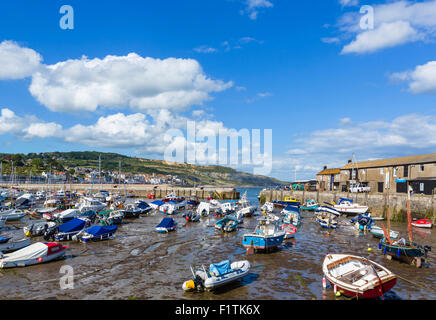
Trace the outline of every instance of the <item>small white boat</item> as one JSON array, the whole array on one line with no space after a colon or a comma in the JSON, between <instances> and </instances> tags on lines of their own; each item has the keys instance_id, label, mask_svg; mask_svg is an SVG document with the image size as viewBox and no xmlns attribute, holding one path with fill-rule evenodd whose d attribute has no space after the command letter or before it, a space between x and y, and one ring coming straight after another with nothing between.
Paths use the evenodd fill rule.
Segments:
<instances>
[{"instance_id":1,"label":"small white boat","mask_svg":"<svg viewBox=\"0 0 436 320\"><path fill-rule=\"evenodd\" d=\"M419 220L415 220L412 222L411 223L412 226L420 228L432 228L432 224L431 220L427 219L421 219Z\"/></svg>"},{"instance_id":2,"label":"small white boat","mask_svg":"<svg viewBox=\"0 0 436 320\"><path fill-rule=\"evenodd\" d=\"M5 221L16 221L22 219L26 214L25 212L19 209L13 209L1 212L0 213L0 219L5 219Z\"/></svg>"},{"instance_id":3,"label":"small white boat","mask_svg":"<svg viewBox=\"0 0 436 320\"><path fill-rule=\"evenodd\" d=\"M323 263L323 271L326 278L338 291L348 297L369 298L375 298L381 296L395 286L397 278L396 275L384 267L376 263L365 258L346 254L328 254Z\"/></svg>"},{"instance_id":4,"label":"small white boat","mask_svg":"<svg viewBox=\"0 0 436 320\"><path fill-rule=\"evenodd\" d=\"M14 252L0 256L0 268L6 268L21 267L53 261L53 260L58 259L65 255L67 247L57 243L52 242L50 243L45 243L40 242L33 244Z\"/></svg>"},{"instance_id":5,"label":"small white boat","mask_svg":"<svg viewBox=\"0 0 436 320\"><path fill-rule=\"evenodd\" d=\"M53 218L58 221L62 223L66 222L76 217L80 216L81 212L79 209L67 209L67 210L57 213L53 214Z\"/></svg>"},{"instance_id":6,"label":"small white boat","mask_svg":"<svg viewBox=\"0 0 436 320\"><path fill-rule=\"evenodd\" d=\"M372 225L370 230L371 234L376 238L378 238L380 239L384 237L384 233L382 228L375 225ZM391 230L389 235L391 239L398 239L399 235L399 232Z\"/></svg>"},{"instance_id":7,"label":"small white boat","mask_svg":"<svg viewBox=\"0 0 436 320\"><path fill-rule=\"evenodd\" d=\"M32 243L31 242L30 238L26 238L19 240L15 241L11 241L4 243L0 244L0 252L6 253L18 250L28 246Z\"/></svg>"},{"instance_id":8,"label":"small white boat","mask_svg":"<svg viewBox=\"0 0 436 320\"><path fill-rule=\"evenodd\" d=\"M265 203L261 208L261 210L265 213L272 213L274 210L274 204L271 202L265 202Z\"/></svg>"},{"instance_id":9,"label":"small white boat","mask_svg":"<svg viewBox=\"0 0 436 320\"><path fill-rule=\"evenodd\" d=\"M368 206L359 205L358 203L354 203L351 199L340 198L339 203L334 205L334 210L335 208L338 212L343 213L347 215L356 215L365 213L368 209Z\"/></svg>"},{"instance_id":10,"label":"small white boat","mask_svg":"<svg viewBox=\"0 0 436 320\"><path fill-rule=\"evenodd\" d=\"M219 263L211 264L207 273L204 266L197 268L191 266L191 271L193 275L193 279L185 282L182 287L185 291L200 290L206 289L210 291L227 284L235 281L247 275L250 269L250 265L249 261L239 261L231 263L228 259Z\"/></svg>"}]
</instances>

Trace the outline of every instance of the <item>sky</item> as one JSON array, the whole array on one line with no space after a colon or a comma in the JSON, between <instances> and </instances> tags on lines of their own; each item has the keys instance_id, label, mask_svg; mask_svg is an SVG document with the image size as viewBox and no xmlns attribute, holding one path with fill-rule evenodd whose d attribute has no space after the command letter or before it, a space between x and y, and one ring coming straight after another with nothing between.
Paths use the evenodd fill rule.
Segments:
<instances>
[{"instance_id":1,"label":"sky","mask_svg":"<svg viewBox=\"0 0 436 320\"><path fill-rule=\"evenodd\" d=\"M404 156L436 152L436 1L363 1L355 0L294 1L285 0L83 1L17 1L1 1L0 8L0 153L18 153L89 150L201 164L224 164L247 172L264 174L287 181L312 178L324 167L341 167L354 156L355 161ZM228 147L222 162L216 157L223 147L215 137L216 146L201 135L235 134L248 131L252 140L239 139L241 145L235 153ZM187 133L194 122L195 141ZM260 147L259 155L244 159ZM260 130L260 140L256 140L255 130ZM188 155L196 147L195 158ZM232 155L237 157L235 162L229 161Z\"/></svg>"}]
</instances>

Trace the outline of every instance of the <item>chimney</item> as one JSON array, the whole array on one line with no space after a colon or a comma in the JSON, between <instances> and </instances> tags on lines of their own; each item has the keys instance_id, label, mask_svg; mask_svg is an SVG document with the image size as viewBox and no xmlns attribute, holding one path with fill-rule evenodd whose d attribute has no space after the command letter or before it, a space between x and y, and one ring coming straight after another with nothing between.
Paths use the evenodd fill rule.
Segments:
<instances>
[{"instance_id":1,"label":"chimney","mask_svg":"<svg viewBox=\"0 0 436 320\"><path fill-rule=\"evenodd\" d=\"M327 165L324 165L323 170L326 170L327 169Z\"/></svg>"},{"instance_id":2,"label":"chimney","mask_svg":"<svg viewBox=\"0 0 436 320\"><path fill-rule=\"evenodd\" d=\"M348 164L351 163L352 163L352 159L348 159Z\"/></svg>"}]
</instances>

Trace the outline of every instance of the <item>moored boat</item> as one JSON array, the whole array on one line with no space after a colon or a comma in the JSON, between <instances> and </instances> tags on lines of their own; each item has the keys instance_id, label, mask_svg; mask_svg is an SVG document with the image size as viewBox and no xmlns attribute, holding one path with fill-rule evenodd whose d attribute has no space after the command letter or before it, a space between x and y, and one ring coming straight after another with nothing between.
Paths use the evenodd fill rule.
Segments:
<instances>
[{"instance_id":1,"label":"moored boat","mask_svg":"<svg viewBox=\"0 0 436 320\"><path fill-rule=\"evenodd\" d=\"M215 228L221 231L226 232L231 232L237 230L238 225L242 222L236 218L237 217L231 215L227 215L222 219L216 222L215 224Z\"/></svg>"},{"instance_id":2,"label":"moored boat","mask_svg":"<svg viewBox=\"0 0 436 320\"><path fill-rule=\"evenodd\" d=\"M268 251L272 249L276 249L283 242L286 232L280 229L278 225L278 221L272 219L268 217L258 219L259 222L254 231L255 232L244 234L242 238L242 244L245 248L249 249L260 250Z\"/></svg>"},{"instance_id":3,"label":"moored boat","mask_svg":"<svg viewBox=\"0 0 436 320\"><path fill-rule=\"evenodd\" d=\"M376 238L381 239L384 237L384 232L382 228L375 225L372 225L370 229L370 233ZM391 239L397 239L399 236L399 232L391 230L390 231L390 235L389 235Z\"/></svg>"},{"instance_id":4,"label":"moored boat","mask_svg":"<svg viewBox=\"0 0 436 320\"><path fill-rule=\"evenodd\" d=\"M176 230L177 226L177 222L174 219L166 217L167 218L163 218L163 220L156 226L155 230L160 233L168 233L168 232Z\"/></svg>"},{"instance_id":5,"label":"moored boat","mask_svg":"<svg viewBox=\"0 0 436 320\"><path fill-rule=\"evenodd\" d=\"M305 210L312 211L318 208L319 206L319 204L314 200L306 200L300 207L300 209Z\"/></svg>"},{"instance_id":6,"label":"moored boat","mask_svg":"<svg viewBox=\"0 0 436 320\"><path fill-rule=\"evenodd\" d=\"M353 199L339 198L339 203L334 205L334 208L341 213L343 213L347 215L351 215L362 214L368 211L368 206L359 205L358 203L354 203Z\"/></svg>"},{"instance_id":7,"label":"moored boat","mask_svg":"<svg viewBox=\"0 0 436 320\"><path fill-rule=\"evenodd\" d=\"M73 240L77 240L81 242L91 242L100 241L110 239L114 235L117 230L118 226L117 225L101 226L96 225L85 229L77 234L78 235L73 236Z\"/></svg>"},{"instance_id":8,"label":"moored boat","mask_svg":"<svg viewBox=\"0 0 436 320\"><path fill-rule=\"evenodd\" d=\"M193 275L193 279L185 282L182 287L186 291L201 290L213 290L224 285L231 283L247 275L250 270L250 265L249 261L238 261L231 263L228 259L219 263L211 264L207 273L204 266L196 268L195 266L190 268Z\"/></svg>"},{"instance_id":9,"label":"moored boat","mask_svg":"<svg viewBox=\"0 0 436 320\"><path fill-rule=\"evenodd\" d=\"M22 267L31 265L44 263L58 259L64 256L66 251L67 247L55 242L39 242L28 246L24 248L11 253L0 256L0 268L5 268Z\"/></svg>"},{"instance_id":10,"label":"moored boat","mask_svg":"<svg viewBox=\"0 0 436 320\"><path fill-rule=\"evenodd\" d=\"M25 239L15 240L10 240L4 243L0 244L0 252L6 253L15 251L21 249L30 245L32 243L31 242L30 238L23 238Z\"/></svg>"},{"instance_id":11,"label":"moored boat","mask_svg":"<svg viewBox=\"0 0 436 320\"><path fill-rule=\"evenodd\" d=\"M412 226L420 228L432 228L432 221L428 219L421 219L419 220L415 220L412 222L411 223Z\"/></svg>"},{"instance_id":12,"label":"moored boat","mask_svg":"<svg viewBox=\"0 0 436 320\"><path fill-rule=\"evenodd\" d=\"M397 279L396 275L384 267L376 263L365 258L346 254L328 254L325 258L323 264L323 272L326 278L336 289L344 295L349 297L366 298L376 298L382 296L394 287Z\"/></svg>"}]
</instances>

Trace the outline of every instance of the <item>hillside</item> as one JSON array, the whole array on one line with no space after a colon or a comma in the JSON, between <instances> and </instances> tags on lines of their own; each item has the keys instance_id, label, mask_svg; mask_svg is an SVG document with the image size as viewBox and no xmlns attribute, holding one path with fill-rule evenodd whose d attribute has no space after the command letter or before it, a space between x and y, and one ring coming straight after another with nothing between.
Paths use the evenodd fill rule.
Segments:
<instances>
[{"instance_id":1,"label":"hillside","mask_svg":"<svg viewBox=\"0 0 436 320\"><path fill-rule=\"evenodd\" d=\"M37 175L44 171L53 170L71 171L72 168L79 167L98 169L99 161L99 156L101 156L101 171L109 171L118 172L120 160L123 173L138 174L175 175L186 180L190 184L215 185L231 185L236 186L240 185L253 186L269 186L286 184L286 182L280 181L274 178L241 172L228 167L218 166L205 166L177 163L170 163L160 160L155 160L131 157L114 153L87 152L61 152L19 154L0 154L0 157L3 161L3 170L4 174L10 174L10 160L14 161L18 175Z\"/></svg>"}]
</instances>

